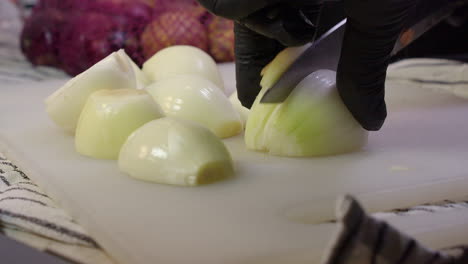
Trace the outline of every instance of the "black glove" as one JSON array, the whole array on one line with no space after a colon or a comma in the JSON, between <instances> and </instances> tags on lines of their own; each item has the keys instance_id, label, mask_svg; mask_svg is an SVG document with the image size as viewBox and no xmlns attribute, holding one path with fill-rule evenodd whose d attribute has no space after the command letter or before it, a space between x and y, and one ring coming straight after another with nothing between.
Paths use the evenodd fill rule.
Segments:
<instances>
[{"instance_id":1,"label":"black glove","mask_svg":"<svg viewBox=\"0 0 468 264\"><path fill-rule=\"evenodd\" d=\"M384 99L384 84L390 54L401 30L408 11L418 0L343 0L344 11L348 19L340 61L337 71L337 87L343 101L356 120L367 130L380 130L386 117L386 107ZM294 1L278 0L198 0L202 5L215 14L235 21L235 47L237 88L239 100L245 107L250 108L260 90L260 73L263 67L275 57L279 51L288 46L302 45L315 39L323 0L298 0Z\"/></svg>"},{"instance_id":2,"label":"black glove","mask_svg":"<svg viewBox=\"0 0 468 264\"><path fill-rule=\"evenodd\" d=\"M260 72L277 54L287 46L302 45L314 39L315 31L322 0L306 1L290 1L244 0L198 0L202 5L215 14L235 21L235 51L237 88L239 100L245 107L250 108L261 88L259 84L261 79Z\"/></svg>"}]
</instances>

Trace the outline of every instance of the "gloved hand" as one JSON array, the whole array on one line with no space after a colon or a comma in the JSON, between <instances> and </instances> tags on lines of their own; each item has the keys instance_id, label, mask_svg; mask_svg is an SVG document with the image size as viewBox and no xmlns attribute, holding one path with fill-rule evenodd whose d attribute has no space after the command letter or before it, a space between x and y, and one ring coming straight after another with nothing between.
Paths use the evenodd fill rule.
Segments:
<instances>
[{"instance_id":1,"label":"gloved hand","mask_svg":"<svg viewBox=\"0 0 468 264\"><path fill-rule=\"evenodd\" d=\"M386 107L384 99L384 84L390 54L401 30L408 11L414 6L417 0L343 0L345 14L348 18L340 60L337 72L337 87L343 101L356 120L367 130L379 130L383 124L386 117ZM198 0L203 6L215 14L235 21L235 48L237 89L239 99L245 107L250 108L260 90L260 73L263 67L273 59L279 51L288 46L302 45L314 40L320 16L323 0Z\"/></svg>"}]
</instances>

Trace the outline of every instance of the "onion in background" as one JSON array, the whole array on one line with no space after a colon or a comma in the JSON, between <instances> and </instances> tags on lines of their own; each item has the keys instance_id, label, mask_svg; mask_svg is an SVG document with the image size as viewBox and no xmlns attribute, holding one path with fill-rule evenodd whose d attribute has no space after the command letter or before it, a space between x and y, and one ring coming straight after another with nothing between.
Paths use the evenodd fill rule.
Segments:
<instances>
[{"instance_id":1,"label":"onion in background","mask_svg":"<svg viewBox=\"0 0 468 264\"><path fill-rule=\"evenodd\" d=\"M167 47L175 45L188 45L197 47L205 51L208 51L208 37L205 28L193 13L186 11L179 11L175 12L166 12L148 24L141 36L141 42L145 59L148 59L157 52Z\"/></svg>"},{"instance_id":2,"label":"onion in background","mask_svg":"<svg viewBox=\"0 0 468 264\"><path fill-rule=\"evenodd\" d=\"M21 49L22 51L30 62L35 65L43 65L59 67L61 63L58 56L58 50L57 45L64 20L65 19L62 13L56 9L49 8L39 12L35 13L26 20L23 30L21 33Z\"/></svg>"},{"instance_id":3,"label":"onion in background","mask_svg":"<svg viewBox=\"0 0 468 264\"><path fill-rule=\"evenodd\" d=\"M112 52L122 49L140 66L150 57L163 48L175 45L191 45L202 49L208 53L218 62L233 61L234 47L234 40L232 22L222 18L214 16L194 0L39 0L23 28L21 39L23 52L30 62L36 65L47 65L63 69L72 76L79 74Z\"/></svg>"},{"instance_id":4,"label":"onion in background","mask_svg":"<svg viewBox=\"0 0 468 264\"><path fill-rule=\"evenodd\" d=\"M116 22L108 16L100 13L93 12L89 12L74 16L70 19L61 35L60 41L58 45L59 49L59 55L63 63L63 69L69 74L73 76L77 75L104 58L113 51L112 46L112 42L108 40L120 31Z\"/></svg>"},{"instance_id":5,"label":"onion in background","mask_svg":"<svg viewBox=\"0 0 468 264\"><path fill-rule=\"evenodd\" d=\"M221 62L228 62L234 60L234 51L233 47L234 39L234 30L233 32L234 25L232 21L218 17L214 17L207 25L208 30L209 48L209 53L213 56L216 61Z\"/></svg>"}]
</instances>

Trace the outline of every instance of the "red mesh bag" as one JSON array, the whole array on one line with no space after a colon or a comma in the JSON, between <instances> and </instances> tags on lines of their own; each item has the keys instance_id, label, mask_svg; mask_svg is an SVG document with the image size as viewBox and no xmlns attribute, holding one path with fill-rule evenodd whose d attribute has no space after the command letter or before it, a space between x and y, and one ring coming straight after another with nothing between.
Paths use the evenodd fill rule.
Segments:
<instances>
[{"instance_id":1,"label":"red mesh bag","mask_svg":"<svg viewBox=\"0 0 468 264\"><path fill-rule=\"evenodd\" d=\"M209 51L216 60L220 62L226 62L234 60L234 51L233 47L234 39L233 22L219 17L215 17L207 24L208 31L209 47Z\"/></svg>"},{"instance_id":2,"label":"red mesh bag","mask_svg":"<svg viewBox=\"0 0 468 264\"><path fill-rule=\"evenodd\" d=\"M61 65L58 55L58 46L61 29L61 25L63 25L65 18L63 13L53 8L45 8L40 12L34 12L25 23L21 35L21 49L29 61L35 65L44 65L58 67Z\"/></svg>"},{"instance_id":3,"label":"red mesh bag","mask_svg":"<svg viewBox=\"0 0 468 264\"><path fill-rule=\"evenodd\" d=\"M198 47L206 51L208 50L208 37L206 29L191 12L179 10L181 11L169 12L164 13L157 17L148 24L147 25L141 36L141 43L143 47L143 54L145 59L147 59L160 50L165 47L177 44L184 45L190 45Z\"/></svg>"},{"instance_id":4,"label":"red mesh bag","mask_svg":"<svg viewBox=\"0 0 468 264\"><path fill-rule=\"evenodd\" d=\"M63 69L70 75L74 76L82 72L112 52L123 48L140 67L144 61L163 48L174 45L190 45L198 47L207 52L218 62L232 61L234 40L232 22L215 16L208 12L194 0L39 0L32 12L25 22L21 37L21 48L26 57L35 65L48 65Z\"/></svg>"},{"instance_id":5,"label":"red mesh bag","mask_svg":"<svg viewBox=\"0 0 468 264\"><path fill-rule=\"evenodd\" d=\"M135 47L129 46L133 43L138 46L138 41L131 31L126 31L125 24L121 21L119 17L115 17L101 13L90 11L88 12L70 17L61 34L58 44L59 57L61 60L63 69L68 73L72 75L76 75L105 57L112 52L121 48L130 49L129 55L137 62L140 58L138 53L135 54Z\"/></svg>"}]
</instances>

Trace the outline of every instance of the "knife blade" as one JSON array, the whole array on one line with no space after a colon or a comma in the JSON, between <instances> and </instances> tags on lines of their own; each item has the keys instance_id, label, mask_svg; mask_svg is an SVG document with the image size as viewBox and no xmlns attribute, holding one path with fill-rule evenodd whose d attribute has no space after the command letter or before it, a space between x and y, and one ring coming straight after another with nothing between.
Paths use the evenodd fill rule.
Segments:
<instances>
[{"instance_id":1,"label":"knife blade","mask_svg":"<svg viewBox=\"0 0 468 264\"><path fill-rule=\"evenodd\" d=\"M284 101L303 78L320 69L327 69L336 71L340 57L342 44L346 25L346 19L344 19L330 29L317 40L309 45L305 50L291 65L271 88L266 91L260 101L262 103L280 103ZM463 1L452 1L443 8L439 7L444 4L444 1L438 1L429 8L432 12L427 11L429 15L412 16L410 26L405 28L400 35L391 54L392 57L399 51L411 43L441 21L449 16ZM418 11L417 6L414 10ZM412 21L416 18L417 21Z\"/></svg>"},{"instance_id":2,"label":"knife blade","mask_svg":"<svg viewBox=\"0 0 468 264\"><path fill-rule=\"evenodd\" d=\"M345 18L325 33L317 40L308 47L269 90L266 91L260 102L263 103L274 103L283 102L302 79L311 73L320 69L327 69L336 70L338 64L346 22Z\"/></svg>"}]
</instances>

